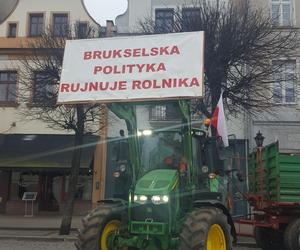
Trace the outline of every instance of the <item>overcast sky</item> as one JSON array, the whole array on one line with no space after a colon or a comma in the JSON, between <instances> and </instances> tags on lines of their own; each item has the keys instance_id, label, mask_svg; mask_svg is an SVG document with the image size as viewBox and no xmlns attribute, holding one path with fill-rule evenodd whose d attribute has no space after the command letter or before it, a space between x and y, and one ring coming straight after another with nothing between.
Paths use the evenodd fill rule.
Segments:
<instances>
[{"instance_id":1,"label":"overcast sky","mask_svg":"<svg viewBox=\"0 0 300 250\"><path fill-rule=\"evenodd\" d=\"M115 23L115 18L119 15L124 13L126 11L127 7L127 0L85 0L85 4L87 9L90 14L100 25L105 26L106 26L106 20L113 20Z\"/></svg>"}]
</instances>

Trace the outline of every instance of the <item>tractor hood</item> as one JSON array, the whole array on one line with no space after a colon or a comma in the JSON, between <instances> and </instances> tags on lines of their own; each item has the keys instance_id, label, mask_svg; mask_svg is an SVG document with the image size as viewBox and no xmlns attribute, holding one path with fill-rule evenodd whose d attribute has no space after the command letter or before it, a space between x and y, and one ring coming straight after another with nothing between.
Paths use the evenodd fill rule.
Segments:
<instances>
[{"instance_id":1,"label":"tractor hood","mask_svg":"<svg viewBox=\"0 0 300 250\"><path fill-rule=\"evenodd\" d=\"M156 169L158 170L153 170L144 175L141 179L139 179L136 185L135 192L135 194L152 195L158 195L169 194L171 190L175 187L179 179L178 174L176 170L164 169Z\"/></svg>"}]
</instances>

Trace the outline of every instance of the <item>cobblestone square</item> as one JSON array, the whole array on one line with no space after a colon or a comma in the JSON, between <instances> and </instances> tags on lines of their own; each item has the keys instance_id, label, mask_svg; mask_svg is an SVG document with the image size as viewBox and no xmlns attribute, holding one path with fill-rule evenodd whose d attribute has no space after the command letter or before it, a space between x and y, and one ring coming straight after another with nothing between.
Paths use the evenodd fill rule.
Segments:
<instances>
[{"instance_id":1,"label":"cobblestone square","mask_svg":"<svg viewBox=\"0 0 300 250\"><path fill-rule=\"evenodd\" d=\"M76 250L75 245L74 247L74 242L70 241L65 241L67 242L61 241L57 242L49 241L48 242L44 241L39 241L19 240L0 240L0 250L55 250ZM238 247L239 248L234 248L234 250L260 250L260 248L256 248Z\"/></svg>"}]
</instances>

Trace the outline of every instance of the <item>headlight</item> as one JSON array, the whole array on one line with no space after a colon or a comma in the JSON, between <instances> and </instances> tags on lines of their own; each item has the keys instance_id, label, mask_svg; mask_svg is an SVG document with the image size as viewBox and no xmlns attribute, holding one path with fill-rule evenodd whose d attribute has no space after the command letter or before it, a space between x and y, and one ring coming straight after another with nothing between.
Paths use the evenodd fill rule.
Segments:
<instances>
[{"instance_id":1,"label":"headlight","mask_svg":"<svg viewBox=\"0 0 300 250\"><path fill-rule=\"evenodd\" d=\"M114 173L113 171L113 175L115 178L119 178L120 176L120 172L119 171L115 171Z\"/></svg>"},{"instance_id":2,"label":"headlight","mask_svg":"<svg viewBox=\"0 0 300 250\"><path fill-rule=\"evenodd\" d=\"M126 171L126 167L123 163L122 166L121 164L119 168L121 172L125 172Z\"/></svg>"},{"instance_id":3,"label":"headlight","mask_svg":"<svg viewBox=\"0 0 300 250\"><path fill-rule=\"evenodd\" d=\"M148 136L152 135L152 131L150 130L145 130L142 132L144 136Z\"/></svg>"},{"instance_id":4,"label":"headlight","mask_svg":"<svg viewBox=\"0 0 300 250\"><path fill-rule=\"evenodd\" d=\"M205 173L207 173L209 169L208 168L207 166L203 166L202 168L202 172Z\"/></svg>"},{"instance_id":5,"label":"headlight","mask_svg":"<svg viewBox=\"0 0 300 250\"><path fill-rule=\"evenodd\" d=\"M142 204L145 204L146 203L148 199L147 196L143 195L134 195L134 202Z\"/></svg>"},{"instance_id":6,"label":"headlight","mask_svg":"<svg viewBox=\"0 0 300 250\"><path fill-rule=\"evenodd\" d=\"M169 196L167 195L156 195L152 196L151 200L155 205L164 204L169 202Z\"/></svg>"}]
</instances>

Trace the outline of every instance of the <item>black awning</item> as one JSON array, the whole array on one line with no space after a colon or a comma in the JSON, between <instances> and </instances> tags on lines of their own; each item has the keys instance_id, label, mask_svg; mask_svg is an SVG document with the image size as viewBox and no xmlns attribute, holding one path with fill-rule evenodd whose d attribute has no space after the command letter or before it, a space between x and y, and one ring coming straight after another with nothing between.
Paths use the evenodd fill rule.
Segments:
<instances>
[{"instance_id":1,"label":"black awning","mask_svg":"<svg viewBox=\"0 0 300 250\"><path fill-rule=\"evenodd\" d=\"M24 134L12 134L6 135L2 134L0 137L0 169L14 168L19 169L29 168L34 169L40 168L41 169L67 169L71 167L71 163L75 137L72 135L54 135ZM88 135L84 137L84 144L82 147L81 168L89 168L93 160L95 148L98 140L97 136Z\"/></svg>"}]
</instances>

